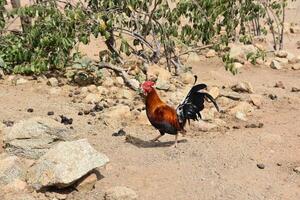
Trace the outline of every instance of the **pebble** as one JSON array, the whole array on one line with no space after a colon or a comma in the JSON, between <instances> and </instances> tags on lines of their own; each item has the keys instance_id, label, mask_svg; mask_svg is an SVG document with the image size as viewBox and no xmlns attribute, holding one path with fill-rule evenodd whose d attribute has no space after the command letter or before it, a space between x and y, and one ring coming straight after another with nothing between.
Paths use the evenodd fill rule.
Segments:
<instances>
[{"instance_id":1,"label":"pebble","mask_svg":"<svg viewBox=\"0 0 300 200\"><path fill-rule=\"evenodd\" d=\"M94 117L97 115L93 112L90 112L90 115Z\"/></svg>"},{"instance_id":2,"label":"pebble","mask_svg":"<svg viewBox=\"0 0 300 200\"><path fill-rule=\"evenodd\" d=\"M258 163L260 164L257 164L257 167L260 169L264 169L265 167L266 166L262 163Z\"/></svg>"},{"instance_id":3,"label":"pebble","mask_svg":"<svg viewBox=\"0 0 300 200\"><path fill-rule=\"evenodd\" d=\"M248 124L244 127L247 128L261 128L265 125L264 124L260 122L261 123L256 124L252 123L253 124Z\"/></svg>"},{"instance_id":4,"label":"pebble","mask_svg":"<svg viewBox=\"0 0 300 200\"><path fill-rule=\"evenodd\" d=\"M4 122L3 120L3 124L4 124L8 127L12 127L14 125L14 121L9 120L5 120Z\"/></svg>"},{"instance_id":5,"label":"pebble","mask_svg":"<svg viewBox=\"0 0 300 200\"><path fill-rule=\"evenodd\" d=\"M52 111L50 111L46 114L49 116L50 116L54 115L54 112Z\"/></svg>"},{"instance_id":6,"label":"pebble","mask_svg":"<svg viewBox=\"0 0 300 200\"><path fill-rule=\"evenodd\" d=\"M60 115L61 121L62 124L67 125L71 125L73 123L73 119L71 118L65 117L67 116Z\"/></svg>"},{"instance_id":7,"label":"pebble","mask_svg":"<svg viewBox=\"0 0 300 200\"><path fill-rule=\"evenodd\" d=\"M77 90L74 92L74 95L79 95L81 92Z\"/></svg>"},{"instance_id":8,"label":"pebble","mask_svg":"<svg viewBox=\"0 0 300 200\"><path fill-rule=\"evenodd\" d=\"M296 167L292 170L295 172L299 174L300 174L300 167Z\"/></svg>"},{"instance_id":9,"label":"pebble","mask_svg":"<svg viewBox=\"0 0 300 200\"><path fill-rule=\"evenodd\" d=\"M84 112L80 111L78 113L79 116L83 115L83 113Z\"/></svg>"},{"instance_id":10,"label":"pebble","mask_svg":"<svg viewBox=\"0 0 300 200\"><path fill-rule=\"evenodd\" d=\"M120 130L112 134L112 136L116 136L114 137L119 136L125 136L126 134L126 132L122 129L120 129Z\"/></svg>"},{"instance_id":11,"label":"pebble","mask_svg":"<svg viewBox=\"0 0 300 200\"><path fill-rule=\"evenodd\" d=\"M28 107L27 112L31 113L35 110L33 108L29 108Z\"/></svg>"},{"instance_id":12,"label":"pebble","mask_svg":"<svg viewBox=\"0 0 300 200\"><path fill-rule=\"evenodd\" d=\"M89 115L90 114L90 110L86 110L83 112L85 115Z\"/></svg>"},{"instance_id":13,"label":"pebble","mask_svg":"<svg viewBox=\"0 0 300 200\"><path fill-rule=\"evenodd\" d=\"M292 87L291 92L300 92L300 89L295 87Z\"/></svg>"},{"instance_id":14,"label":"pebble","mask_svg":"<svg viewBox=\"0 0 300 200\"><path fill-rule=\"evenodd\" d=\"M277 100L278 97L276 96L278 95L270 94L267 96L272 100Z\"/></svg>"},{"instance_id":15,"label":"pebble","mask_svg":"<svg viewBox=\"0 0 300 200\"><path fill-rule=\"evenodd\" d=\"M90 110L93 112L99 112L103 110L104 109L103 106L102 106L97 103L98 104L94 104L96 105Z\"/></svg>"},{"instance_id":16,"label":"pebble","mask_svg":"<svg viewBox=\"0 0 300 200\"><path fill-rule=\"evenodd\" d=\"M286 89L285 88L285 87L282 81L277 81L279 82L275 82L277 83L273 86L276 88Z\"/></svg>"}]
</instances>

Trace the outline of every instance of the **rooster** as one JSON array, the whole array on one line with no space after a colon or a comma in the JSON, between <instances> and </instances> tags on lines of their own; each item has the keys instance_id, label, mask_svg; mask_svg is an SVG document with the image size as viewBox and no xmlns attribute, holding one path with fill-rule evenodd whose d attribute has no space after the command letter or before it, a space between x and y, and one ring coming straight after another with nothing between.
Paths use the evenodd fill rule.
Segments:
<instances>
[{"instance_id":1,"label":"rooster","mask_svg":"<svg viewBox=\"0 0 300 200\"><path fill-rule=\"evenodd\" d=\"M193 86L185 98L179 106L175 109L171 107L162 101L158 95L154 87L155 83L151 81L146 81L140 86L145 96L146 111L147 116L150 122L160 133L160 135L154 138L152 141L156 141L166 133L173 135L175 135L174 147L177 147L178 132L185 134L186 131L184 129L186 122L190 123L190 120L197 120L202 117L200 113L204 108L204 100L208 98L214 105L219 112L219 108L213 97L209 93L199 91L207 88L206 84L198 84ZM195 75L195 84L198 78Z\"/></svg>"}]
</instances>

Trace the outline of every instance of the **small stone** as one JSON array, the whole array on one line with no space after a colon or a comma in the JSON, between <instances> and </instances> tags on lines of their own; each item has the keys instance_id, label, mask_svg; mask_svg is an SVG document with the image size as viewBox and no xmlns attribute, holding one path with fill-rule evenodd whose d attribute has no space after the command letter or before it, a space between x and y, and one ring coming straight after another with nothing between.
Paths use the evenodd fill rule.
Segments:
<instances>
[{"instance_id":1,"label":"small stone","mask_svg":"<svg viewBox=\"0 0 300 200\"><path fill-rule=\"evenodd\" d=\"M12 127L14 125L14 121L8 120L4 120L3 123L5 125L8 127Z\"/></svg>"},{"instance_id":2,"label":"small stone","mask_svg":"<svg viewBox=\"0 0 300 200\"><path fill-rule=\"evenodd\" d=\"M295 172L299 174L300 174L300 167L296 167L292 170Z\"/></svg>"},{"instance_id":3,"label":"small stone","mask_svg":"<svg viewBox=\"0 0 300 200\"><path fill-rule=\"evenodd\" d=\"M47 84L48 85L53 87L57 87L59 83L59 82L56 78L52 77L53 78L48 79Z\"/></svg>"},{"instance_id":4,"label":"small stone","mask_svg":"<svg viewBox=\"0 0 300 200\"><path fill-rule=\"evenodd\" d=\"M90 112L90 115L94 117L97 115L93 112Z\"/></svg>"},{"instance_id":5,"label":"small stone","mask_svg":"<svg viewBox=\"0 0 300 200\"><path fill-rule=\"evenodd\" d=\"M24 84L28 82L29 81L23 78L18 78L15 83L17 85L19 85Z\"/></svg>"},{"instance_id":6,"label":"small stone","mask_svg":"<svg viewBox=\"0 0 300 200\"><path fill-rule=\"evenodd\" d=\"M264 124L262 123L257 123L259 124L251 123L253 124L248 124L244 127L247 128L262 128Z\"/></svg>"},{"instance_id":7,"label":"small stone","mask_svg":"<svg viewBox=\"0 0 300 200\"><path fill-rule=\"evenodd\" d=\"M100 102L102 98L101 95L97 94L89 93L91 94L89 94L85 97L84 101L88 103L95 103Z\"/></svg>"},{"instance_id":8,"label":"small stone","mask_svg":"<svg viewBox=\"0 0 300 200\"><path fill-rule=\"evenodd\" d=\"M282 166L282 164L280 163L275 164L278 166Z\"/></svg>"},{"instance_id":9,"label":"small stone","mask_svg":"<svg viewBox=\"0 0 300 200\"><path fill-rule=\"evenodd\" d=\"M98 179L97 175L94 173L92 173L85 176L82 178L77 182L75 187L77 191L91 191L94 187Z\"/></svg>"},{"instance_id":10,"label":"small stone","mask_svg":"<svg viewBox=\"0 0 300 200\"><path fill-rule=\"evenodd\" d=\"M140 88L140 84L139 81L138 81L135 79L129 79L129 84L133 86L135 90L138 90Z\"/></svg>"},{"instance_id":11,"label":"small stone","mask_svg":"<svg viewBox=\"0 0 300 200\"><path fill-rule=\"evenodd\" d=\"M132 113L130 111L130 107L129 107L125 105L119 105L117 106L111 107L110 110L108 110L104 113L103 114L104 117L108 119L112 119L116 120L117 118L120 119L125 119L123 120L127 119L132 116Z\"/></svg>"},{"instance_id":12,"label":"small stone","mask_svg":"<svg viewBox=\"0 0 300 200\"><path fill-rule=\"evenodd\" d=\"M35 110L33 108L29 108L28 107L27 112L31 113Z\"/></svg>"},{"instance_id":13,"label":"small stone","mask_svg":"<svg viewBox=\"0 0 300 200\"><path fill-rule=\"evenodd\" d=\"M116 82L117 86L123 86L124 84L124 79L123 78L119 76L120 77L116 77Z\"/></svg>"},{"instance_id":14,"label":"small stone","mask_svg":"<svg viewBox=\"0 0 300 200\"><path fill-rule=\"evenodd\" d=\"M245 113L238 111L237 113L236 111L235 117L240 120L244 121L248 121L247 120Z\"/></svg>"},{"instance_id":15,"label":"small stone","mask_svg":"<svg viewBox=\"0 0 300 200\"><path fill-rule=\"evenodd\" d=\"M211 58L216 56L216 51L212 49L211 49L207 52L206 57L207 58Z\"/></svg>"},{"instance_id":16,"label":"small stone","mask_svg":"<svg viewBox=\"0 0 300 200\"><path fill-rule=\"evenodd\" d=\"M80 110L78 113L79 116L82 116L83 114L82 110L81 112Z\"/></svg>"},{"instance_id":17,"label":"small stone","mask_svg":"<svg viewBox=\"0 0 300 200\"><path fill-rule=\"evenodd\" d=\"M257 164L257 167L260 169L264 169L265 167L266 166L262 163L258 163L260 164Z\"/></svg>"},{"instance_id":18,"label":"small stone","mask_svg":"<svg viewBox=\"0 0 300 200\"><path fill-rule=\"evenodd\" d=\"M300 89L295 87L292 87L291 92L300 92Z\"/></svg>"},{"instance_id":19,"label":"small stone","mask_svg":"<svg viewBox=\"0 0 300 200\"><path fill-rule=\"evenodd\" d=\"M110 87L114 85L114 80L112 78L108 77L106 77L102 84L102 85L106 87Z\"/></svg>"},{"instance_id":20,"label":"small stone","mask_svg":"<svg viewBox=\"0 0 300 200\"><path fill-rule=\"evenodd\" d=\"M282 81L277 81L279 82L275 82L277 83L273 86L276 88L286 89L285 88L285 87Z\"/></svg>"},{"instance_id":21,"label":"small stone","mask_svg":"<svg viewBox=\"0 0 300 200\"><path fill-rule=\"evenodd\" d=\"M52 111L50 111L46 114L49 116L50 116L54 115L54 112Z\"/></svg>"},{"instance_id":22,"label":"small stone","mask_svg":"<svg viewBox=\"0 0 300 200\"><path fill-rule=\"evenodd\" d=\"M73 97L73 94L71 93L68 94L69 97Z\"/></svg>"},{"instance_id":23,"label":"small stone","mask_svg":"<svg viewBox=\"0 0 300 200\"><path fill-rule=\"evenodd\" d=\"M297 59L295 55L289 52L288 53L288 54L286 58L288 59L289 63L295 64L296 62L297 64Z\"/></svg>"},{"instance_id":24,"label":"small stone","mask_svg":"<svg viewBox=\"0 0 300 200\"><path fill-rule=\"evenodd\" d=\"M283 50L280 50L275 52L275 56L282 58L286 58L288 56L288 52Z\"/></svg>"},{"instance_id":25,"label":"small stone","mask_svg":"<svg viewBox=\"0 0 300 200\"><path fill-rule=\"evenodd\" d=\"M294 34L299 34L300 32L300 26L291 26L290 28L290 32Z\"/></svg>"},{"instance_id":26,"label":"small stone","mask_svg":"<svg viewBox=\"0 0 300 200\"><path fill-rule=\"evenodd\" d=\"M272 100L277 100L278 96L277 98L277 95L273 94L269 94L268 97Z\"/></svg>"},{"instance_id":27,"label":"small stone","mask_svg":"<svg viewBox=\"0 0 300 200\"><path fill-rule=\"evenodd\" d=\"M131 189L127 187L123 187L117 186L119 187L115 187L111 188L105 192L104 199L107 200L137 200L138 198L138 194L137 196L136 192Z\"/></svg>"},{"instance_id":28,"label":"small stone","mask_svg":"<svg viewBox=\"0 0 300 200\"><path fill-rule=\"evenodd\" d=\"M293 65L292 68L294 70L300 70L300 64L295 64L297 65Z\"/></svg>"},{"instance_id":29,"label":"small stone","mask_svg":"<svg viewBox=\"0 0 300 200\"><path fill-rule=\"evenodd\" d=\"M78 90L77 89L74 93L74 95L78 95L82 93ZM86 88L86 87L85 86L85 88Z\"/></svg>"},{"instance_id":30,"label":"small stone","mask_svg":"<svg viewBox=\"0 0 300 200\"><path fill-rule=\"evenodd\" d=\"M85 115L89 115L91 111L89 110L85 110L84 113Z\"/></svg>"},{"instance_id":31,"label":"small stone","mask_svg":"<svg viewBox=\"0 0 300 200\"><path fill-rule=\"evenodd\" d=\"M274 61L275 60L278 61L280 63L286 65L284 64L288 64L288 62L289 62L287 58L283 58L275 57Z\"/></svg>"},{"instance_id":32,"label":"small stone","mask_svg":"<svg viewBox=\"0 0 300 200\"><path fill-rule=\"evenodd\" d=\"M235 114L233 115L236 116L236 113L240 112L244 114L245 116L249 113L253 112L254 110L252 106L247 102L239 102L238 105L237 104L234 108L233 107L230 111L231 114ZM240 113L239 116L242 116Z\"/></svg>"},{"instance_id":33,"label":"small stone","mask_svg":"<svg viewBox=\"0 0 300 200\"><path fill-rule=\"evenodd\" d=\"M71 118L65 117L67 116L60 115L61 121L62 124L67 125L71 125L73 123L73 119Z\"/></svg>"},{"instance_id":34,"label":"small stone","mask_svg":"<svg viewBox=\"0 0 300 200\"><path fill-rule=\"evenodd\" d=\"M238 62L234 62L233 65L234 69L241 69L244 65Z\"/></svg>"},{"instance_id":35,"label":"small stone","mask_svg":"<svg viewBox=\"0 0 300 200\"><path fill-rule=\"evenodd\" d=\"M245 93L254 93L253 87L252 86L250 82L240 82L237 84L232 86L231 89L236 92Z\"/></svg>"},{"instance_id":36,"label":"small stone","mask_svg":"<svg viewBox=\"0 0 300 200\"><path fill-rule=\"evenodd\" d=\"M126 134L126 132L122 129L120 129L120 130L112 134L112 136L116 136L114 137L119 136L125 136Z\"/></svg>"},{"instance_id":37,"label":"small stone","mask_svg":"<svg viewBox=\"0 0 300 200\"><path fill-rule=\"evenodd\" d=\"M95 85L90 85L87 87L88 91L89 92L94 93L98 91L97 86Z\"/></svg>"},{"instance_id":38,"label":"small stone","mask_svg":"<svg viewBox=\"0 0 300 200\"><path fill-rule=\"evenodd\" d=\"M277 61L276 60L272 60L270 65L272 69L277 69L278 70L282 69L282 68L281 64Z\"/></svg>"},{"instance_id":39,"label":"small stone","mask_svg":"<svg viewBox=\"0 0 300 200\"><path fill-rule=\"evenodd\" d=\"M251 94L250 97L251 101L253 104L254 105L258 107L259 109L261 107L262 103L262 96L257 94Z\"/></svg>"},{"instance_id":40,"label":"small stone","mask_svg":"<svg viewBox=\"0 0 300 200\"><path fill-rule=\"evenodd\" d=\"M98 86L97 88L99 93L102 95L107 95L109 92L110 91L106 88L102 86Z\"/></svg>"}]
</instances>

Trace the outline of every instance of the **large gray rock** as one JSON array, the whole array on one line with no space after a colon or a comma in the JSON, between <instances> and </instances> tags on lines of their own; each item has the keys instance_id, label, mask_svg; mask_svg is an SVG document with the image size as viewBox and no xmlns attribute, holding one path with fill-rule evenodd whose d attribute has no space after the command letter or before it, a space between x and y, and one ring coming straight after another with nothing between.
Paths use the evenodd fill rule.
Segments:
<instances>
[{"instance_id":1,"label":"large gray rock","mask_svg":"<svg viewBox=\"0 0 300 200\"><path fill-rule=\"evenodd\" d=\"M31 185L38 190L44 187L51 186L55 186L61 188L69 186L95 168L100 167L106 164L109 160L107 156L103 154L98 152L88 143L87 139L76 140L78 141L65 142L61 142L52 148L44 155L28 170L27 175L27 182Z\"/></svg>"},{"instance_id":2,"label":"large gray rock","mask_svg":"<svg viewBox=\"0 0 300 200\"><path fill-rule=\"evenodd\" d=\"M23 120L17 123L12 127L4 129L4 145L5 149L8 153L33 159L37 159L49 150L52 146L60 141L64 141L72 139L70 132L60 123L50 118L45 118L35 117L25 120Z\"/></svg>"}]
</instances>

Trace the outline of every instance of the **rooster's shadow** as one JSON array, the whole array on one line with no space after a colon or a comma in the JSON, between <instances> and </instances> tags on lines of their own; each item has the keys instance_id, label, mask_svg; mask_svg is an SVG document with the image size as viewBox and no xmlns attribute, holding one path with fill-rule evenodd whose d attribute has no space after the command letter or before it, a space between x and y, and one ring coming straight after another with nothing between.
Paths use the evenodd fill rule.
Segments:
<instances>
[{"instance_id":1,"label":"rooster's shadow","mask_svg":"<svg viewBox=\"0 0 300 200\"><path fill-rule=\"evenodd\" d=\"M142 148L147 148L164 147L172 147L170 146L174 145L174 141L170 141L164 142L156 141L158 142L153 141L143 140L134 136L130 135L126 135L126 139L125 140L126 142L131 144L137 147ZM178 143L185 143L188 141L185 139L181 139L183 140L178 140Z\"/></svg>"}]
</instances>

